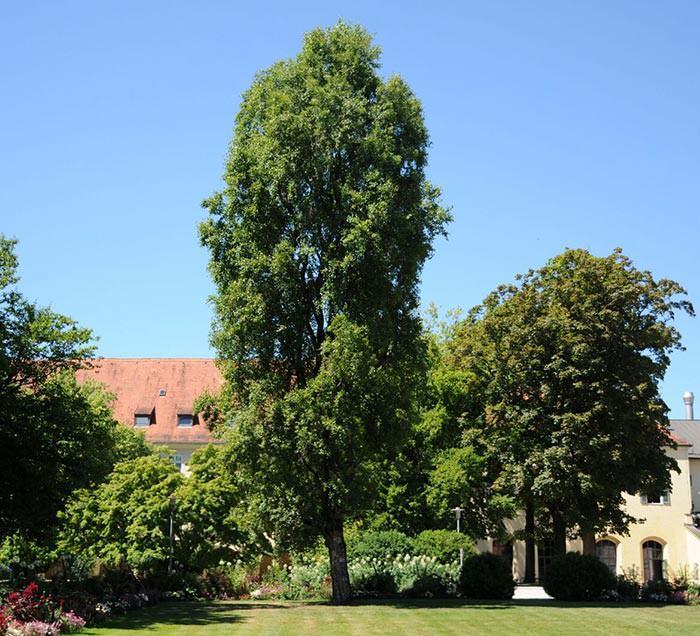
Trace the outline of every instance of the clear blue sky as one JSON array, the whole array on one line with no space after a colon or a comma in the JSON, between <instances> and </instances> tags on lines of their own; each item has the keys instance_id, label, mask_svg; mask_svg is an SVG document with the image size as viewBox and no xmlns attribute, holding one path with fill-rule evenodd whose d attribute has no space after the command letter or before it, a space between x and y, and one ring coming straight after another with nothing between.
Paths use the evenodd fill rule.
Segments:
<instances>
[{"instance_id":1,"label":"clear blue sky","mask_svg":"<svg viewBox=\"0 0 700 636\"><path fill-rule=\"evenodd\" d=\"M680 281L700 307L698 243L700 236L700 2L377 2L121 2L5 2L0 27L0 231L20 239L22 290L35 300L73 316L100 336L99 353L108 356L209 356L208 334L211 313L205 299L213 291L206 272L207 255L196 240L201 200L218 188L239 98L257 70L298 52L304 31L344 19L365 25L383 48L383 73L401 73L422 100L433 143L429 171L455 213L448 241L440 241L423 277L422 298L443 308L476 305L489 290L568 247L584 247L602 256L620 245L638 266ZM681 393L688 388L700 393L700 322L683 318L679 323L688 351L676 354L663 391L675 417L682 415Z\"/></svg>"}]
</instances>

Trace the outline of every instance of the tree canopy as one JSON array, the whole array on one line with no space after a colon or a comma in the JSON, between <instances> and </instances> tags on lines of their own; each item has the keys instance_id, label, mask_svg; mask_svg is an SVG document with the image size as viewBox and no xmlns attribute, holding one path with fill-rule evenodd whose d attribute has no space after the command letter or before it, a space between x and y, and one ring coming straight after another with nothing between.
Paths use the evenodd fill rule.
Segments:
<instances>
[{"instance_id":1,"label":"tree canopy","mask_svg":"<svg viewBox=\"0 0 700 636\"><path fill-rule=\"evenodd\" d=\"M93 488L78 490L71 496L65 510L60 513L61 525L58 546L59 552L79 555L88 561L115 566L125 565L137 572L163 574L170 555L169 527L172 496L174 538L173 555L178 568L193 571L216 566L221 559L234 560L248 543L248 536L237 521L238 490L228 477L228 472L221 466L222 448L209 445L195 452L190 463L191 475L186 479L167 457L154 450L147 455L119 462L104 482Z\"/></svg>"},{"instance_id":2,"label":"tree canopy","mask_svg":"<svg viewBox=\"0 0 700 636\"><path fill-rule=\"evenodd\" d=\"M596 257L581 249L570 249L552 259L542 268L519 277L516 284L499 287L457 327L447 355L454 366L472 371L471 393L480 405L466 421L479 430L489 452L502 466L501 482L510 484L522 502L533 502L552 523L556 547L563 552L567 528L584 536L605 530L624 532L632 519L623 511L623 493L666 489L670 484L670 471L677 466L664 449L675 446L668 429L667 411L659 391L672 351L681 347L680 335L672 322L677 311L694 313L681 285L666 279L656 280L650 272L639 270L619 249L605 257Z\"/></svg>"},{"instance_id":3,"label":"tree canopy","mask_svg":"<svg viewBox=\"0 0 700 636\"><path fill-rule=\"evenodd\" d=\"M233 438L237 470L248 473L248 484L259 484L257 506L280 540L302 542L323 534L331 557L334 600L343 601L350 595L343 537L344 519L366 509L374 499L383 466L415 416L415 393L424 376L425 347L417 314L419 273L450 216L439 204L439 190L425 179L428 138L419 101L400 77L382 78L379 74L379 50L364 29L340 23L333 28L307 33L301 53L261 72L243 96L225 173L225 189L204 202L211 216L201 226L201 239L211 252L210 270L217 288L213 337L227 382L222 405L222 418L236 422Z\"/></svg>"}]
</instances>

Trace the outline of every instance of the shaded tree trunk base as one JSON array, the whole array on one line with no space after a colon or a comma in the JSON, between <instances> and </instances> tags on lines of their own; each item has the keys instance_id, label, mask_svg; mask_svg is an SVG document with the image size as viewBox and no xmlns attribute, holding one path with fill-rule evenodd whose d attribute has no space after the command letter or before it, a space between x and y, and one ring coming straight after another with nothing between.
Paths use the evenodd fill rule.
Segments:
<instances>
[{"instance_id":1,"label":"shaded tree trunk base","mask_svg":"<svg viewBox=\"0 0 700 636\"><path fill-rule=\"evenodd\" d=\"M581 536L583 547L583 551L582 549L584 555L596 555L596 548L595 533L588 531L582 531Z\"/></svg>"},{"instance_id":2,"label":"shaded tree trunk base","mask_svg":"<svg viewBox=\"0 0 700 636\"><path fill-rule=\"evenodd\" d=\"M324 533L324 540L329 553L332 584L332 604L346 604L351 600L352 595L347 564L347 555L342 522L335 524Z\"/></svg>"}]
</instances>

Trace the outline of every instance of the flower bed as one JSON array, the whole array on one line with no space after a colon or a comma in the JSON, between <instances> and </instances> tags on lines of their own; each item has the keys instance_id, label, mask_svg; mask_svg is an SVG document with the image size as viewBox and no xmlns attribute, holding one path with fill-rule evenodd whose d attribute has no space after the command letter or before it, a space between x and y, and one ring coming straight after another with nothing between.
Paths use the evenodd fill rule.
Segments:
<instances>
[{"instance_id":1,"label":"flower bed","mask_svg":"<svg viewBox=\"0 0 700 636\"><path fill-rule=\"evenodd\" d=\"M85 626L86 621L73 611L64 611L62 602L54 600L50 595L40 593L38 585L32 581L22 592L11 592L0 608L0 635L7 636L56 636L60 634L80 632Z\"/></svg>"}]
</instances>

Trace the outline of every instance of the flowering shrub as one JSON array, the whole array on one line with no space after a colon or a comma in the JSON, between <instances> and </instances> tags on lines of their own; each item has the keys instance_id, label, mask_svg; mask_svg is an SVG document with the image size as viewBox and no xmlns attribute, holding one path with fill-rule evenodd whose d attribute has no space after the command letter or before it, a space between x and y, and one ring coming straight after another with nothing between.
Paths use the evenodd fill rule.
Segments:
<instances>
[{"instance_id":1,"label":"flowering shrub","mask_svg":"<svg viewBox=\"0 0 700 636\"><path fill-rule=\"evenodd\" d=\"M31 621L26 623L22 627L22 632L23 636L59 636L61 632L61 624L58 620L50 623L41 621Z\"/></svg>"},{"instance_id":2,"label":"flowering shrub","mask_svg":"<svg viewBox=\"0 0 700 636\"><path fill-rule=\"evenodd\" d=\"M16 621L23 623L33 621L53 622L60 610L59 606L48 596L39 593L37 583L32 582L21 592L12 592L8 595L4 611L5 613L10 615Z\"/></svg>"},{"instance_id":3,"label":"flowering shrub","mask_svg":"<svg viewBox=\"0 0 700 636\"><path fill-rule=\"evenodd\" d=\"M292 600L315 599L328 599L331 595L331 583L329 566L326 560L321 560L310 563L294 565L288 567L282 583L281 598Z\"/></svg>"},{"instance_id":4,"label":"flowering shrub","mask_svg":"<svg viewBox=\"0 0 700 636\"><path fill-rule=\"evenodd\" d=\"M616 597L610 597L614 600L631 601L638 600L640 592L641 586L639 582L639 569L633 566L617 576L616 585Z\"/></svg>"},{"instance_id":5,"label":"flowering shrub","mask_svg":"<svg viewBox=\"0 0 700 636\"><path fill-rule=\"evenodd\" d=\"M60 619L62 633L76 633L81 631L86 625L86 621L82 618L73 612L69 611L61 614Z\"/></svg>"},{"instance_id":6,"label":"flowering shrub","mask_svg":"<svg viewBox=\"0 0 700 636\"><path fill-rule=\"evenodd\" d=\"M417 556L406 554L390 559L369 558L352 560L349 564L349 570L351 585L356 592L365 593L391 594L397 592L409 596L443 596L455 593L459 574L458 562L440 563L437 557L422 555Z\"/></svg>"},{"instance_id":7,"label":"flowering shrub","mask_svg":"<svg viewBox=\"0 0 700 636\"><path fill-rule=\"evenodd\" d=\"M686 592L686 603L693 605L700 605L700 583L689 583Z\"/></svg>"},{"instance_id":8,"label":"flowering shrub","mask_svg":"<svg viewBox=\"0 0 700 636\"><path fill-rule=\"evenodd\" d=\"M673 600L673 587L668 581L661 579L663 580L648 581L641 587L640 598L643 601L651 602L666 603Z\"/></svg>"},{"instance_id":9,"label":"flowering shrub","mask_svg":"<svg viewBox=\"0 0 700 636\"><path fill-rule=\"evenodd\" d=\"M399 592L411 596L444 596L455 592L459 575L459 567L457 562L442 564L437 557L424 555L414 556L405 555L394 560L392 567L392 572Z\"/></svg>"},{"instance_id":10,"label":"flowering shrub","mask_svg":"<svg viewBox=\"0 0 700 636\"><path fill-rule=\"evenodd\" d=\"M0 635L7 636L57 636L62 633L75 633L81 631L87 622L72 611L62 612L62 603L58 603L49 595L40 593L36 582L32 582L21 592L12 592L8 594L6 602L0 609Z\"/></svg>"},{"instance_id":11,"label":"flowering shrub","mask_svg":"<svg viewBox=\"0 0 700 636\"><path fill-rule=\"evenodd\" d=\"M367 593L392 594L397 591L397 587L393 572L391 571L390 562L379 558L361 558L350 561L348 567L351 585L354 592Z\"/></svg>"}]
</instances>

